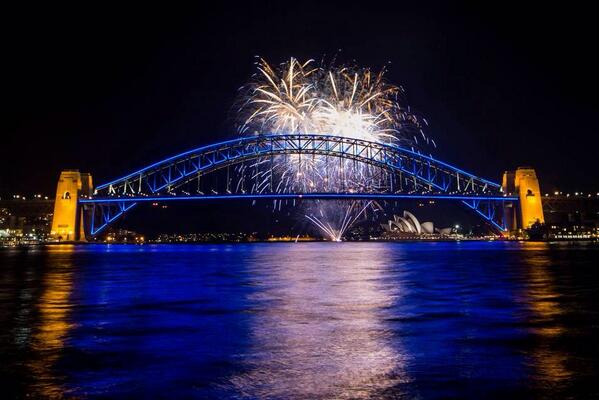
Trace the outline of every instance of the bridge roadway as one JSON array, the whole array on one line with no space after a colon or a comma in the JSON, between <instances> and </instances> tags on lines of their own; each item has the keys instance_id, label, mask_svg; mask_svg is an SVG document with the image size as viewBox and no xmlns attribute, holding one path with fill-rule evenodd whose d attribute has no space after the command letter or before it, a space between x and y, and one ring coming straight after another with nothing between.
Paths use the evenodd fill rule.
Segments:
<instances>
[{"instance_id":1,"label":"bridge roadway","mask_svg":"<svg viewBox=\"0 0 599 400\"><path fill-rule=\"evenodd\" d=\"M181 196L171 195L160 196L104 197L97 197L85 199L80 199L79 202L85 204L101 203L156 202L171 201L226 200L259 199L272 200L290 200L313 199L344 200L382 200L391 201L408 199L419 200L450 200L473 201L517 201L519 197L513 196L489 196L457 195L429 194L398 194L364 193L278 193L256 194L249 193L247 194L222 194Z\"/></svg>"}]
</instances>

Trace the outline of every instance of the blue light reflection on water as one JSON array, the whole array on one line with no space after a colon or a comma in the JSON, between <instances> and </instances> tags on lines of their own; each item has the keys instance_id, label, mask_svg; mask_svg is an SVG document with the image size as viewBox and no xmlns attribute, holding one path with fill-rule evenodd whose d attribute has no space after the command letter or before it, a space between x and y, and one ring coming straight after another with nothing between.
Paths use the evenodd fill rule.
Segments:
<instances>
[{"instance_id":1,"label":"blue light reflection on water","mask_svg":"<svg viewBox=\"0 0 599 400\"><path fill-rule=\"evenodd\" d=\"M589 379L587 369L596 366L595 353L578 349L579 336L596 344L597 310L590 308L587 293L597 288L597 277L590 270L590 262L599 260L597 247L575 248L535 244L464 242L460 243L328 243L152 246L93 245L73 247L54 247L25 254L16 252L0 253L3 260L3 321L13 328L3 335L2 350L8 350L8 364L25 365L25 370L11 369L16 393L61 394L68 396L239 398L268 398L525 397L550 392L568 394ZM31 324L32 335L19 335L20 348L15 347L19 324ZM24 278L14 272L18 265L38 278ZM34 299L25 303L21 298L25 289Z\"/></svg>"}]
</instances>

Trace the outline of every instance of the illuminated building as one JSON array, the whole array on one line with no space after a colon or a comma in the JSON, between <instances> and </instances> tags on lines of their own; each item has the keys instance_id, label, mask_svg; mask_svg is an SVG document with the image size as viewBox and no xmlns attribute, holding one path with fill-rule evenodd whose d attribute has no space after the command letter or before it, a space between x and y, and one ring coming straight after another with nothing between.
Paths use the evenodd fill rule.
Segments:
<instances>
[{"instance_id":1,"label":"illuminated building","mask_svg":"<svg viewBox=\"0 0 599 400\"><path fill-rule=\"evenodd\" d=\"M7 245L11 245L34 244L46 240L50 232L50 228L52 217L53 201L47 199L39 195L30 196L13 195L12 198L0 200L0 246Z\"/></svg>"},{"instance_id":2,"label":"illuminated building","mask_svg":"<svg viewBox=\"0 0 599 400\"><path fill-rule=\"evenodd\" d=\"M424 235L432 235L436 233L442 235L448 235L452 232L452 228L435 229L433 222L426 222L420 223L414 214L404 210L403 216L394 215L392 220L390 220L386 223L381 225L385 232L385 236L388 237L408 238L417 237Z\"/></svg>"}]
</instances>

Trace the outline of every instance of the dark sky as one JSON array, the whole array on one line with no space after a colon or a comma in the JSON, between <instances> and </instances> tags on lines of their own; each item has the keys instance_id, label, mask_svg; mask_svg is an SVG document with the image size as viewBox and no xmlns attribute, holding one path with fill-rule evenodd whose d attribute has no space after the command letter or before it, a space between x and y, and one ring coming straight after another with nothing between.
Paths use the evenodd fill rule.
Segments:
<instances>
[{"instance_id":1,"label":"dark sky","mask_svg":"<svg viewBox=\"0 0 599 400\"><path fill-rule=\"evenodd\" d=\"M61 7L6 9L2 50L4 111L1 146L0 193L53 193L60 169L75 168L93 173L96 185L178 152L236 134L228 115L238 87L252 74L255 54L276 63L292 56L318 59L341 51L340 58L378 69L390 61L388 79L407 88L408 102L431 122L429 133L439 145L437 157L497 182L504 170L526 164L537 168L544 190L599 190L597 155L599 64L596 60L597 44L595 12L568 3L532 5L495 3L495 8L475 4L355 2L336 5L324 2L228 3L219 6L170 9L146 4L138 8L102 7Z\"/></svg>"}]
</instances>

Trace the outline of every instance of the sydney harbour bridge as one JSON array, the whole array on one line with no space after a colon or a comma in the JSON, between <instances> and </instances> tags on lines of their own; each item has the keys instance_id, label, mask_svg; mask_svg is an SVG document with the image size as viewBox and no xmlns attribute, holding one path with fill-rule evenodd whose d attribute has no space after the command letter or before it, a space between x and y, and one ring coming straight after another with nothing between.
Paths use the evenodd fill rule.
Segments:
<instances>
[{"instance_id":1,"label":"sydney harbour bridge","mask_svg":"<svg viewBox=\"0 0 599 400\"><path fill-rule=\"evenodd\" d=\"M365 200L396 201L407 199L426 199L457 202L470 209L499 234L529 225L534 214L535 197L540 205L538 182L531 168L525 177L506 173L503 184L496 183L419 152L393 144L386 144L345 137L317 134L280 134L243 137L203 146L154 163L109 182L92 187L91 175L72 170L63 171L58 185L52 233L64 240L78 240L97 235L137 205L146 202L267 199L294 204L305 199ZM283 185L284 174L275 173L276 169L292 160L300 166L303 159L308 164L317 157L324 164L319 170L321 185ZM368 180L378 183L362 187L351 185L354 174L363 173L365 168L369 171ZM314 173L308 168L305 173Z\"/></svg>"}]
</instances>

